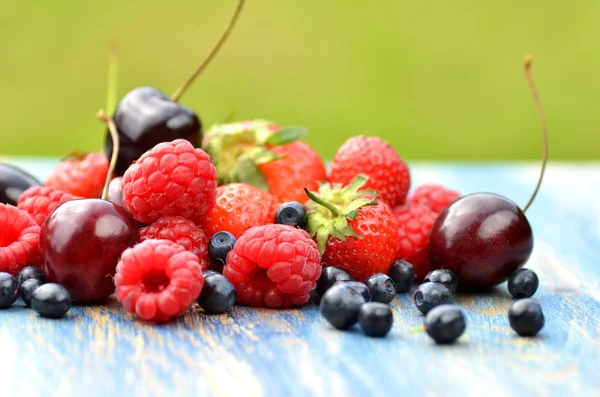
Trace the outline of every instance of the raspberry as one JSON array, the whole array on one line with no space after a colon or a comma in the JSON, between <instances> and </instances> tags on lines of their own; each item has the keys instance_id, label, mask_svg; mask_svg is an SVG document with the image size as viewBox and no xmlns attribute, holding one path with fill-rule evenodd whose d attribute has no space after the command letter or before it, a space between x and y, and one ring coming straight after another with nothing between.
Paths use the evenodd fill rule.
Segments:
<instances>
[{"instance_id":1,"label":"raspberry","mask_svg":"<svg viewBox=\"0 0 600 397\"><path fill-rule=\"evenodd\" d=\"M398 222L398 231L399 241L396 259L403 259L414 265L417 281L421 280L431 271L428 254L428 249L429 239L433 225L437 217L437 213L425 205L417 204L407 204L394 208L393 212Z\"/></svg>"},{"instance_id":2,"label":"raspberry","mask_svg":"<svg viewBox=\"0 0 600 397\"><path fill-rule=\"evenodd\" d=\"M200 294L204 283L202 272L198 257L172 241L150 239L124 251L117 266L115 281L117 299L121 302L125 310L136 315L143 320L155 322L166 322L185 313Z\"/></svg>"},{"instance_id":3,"label":"raspberry","mask_svg":"<svg viewBox=\"0 0 600 397\"><path fill-rule=\"evenodd\" d=\"M194 148L188 140L178 139L173 141L161 143L142 155L138 161L130 166L125 173L122 180L123 204L134 216L139 221L145 223L151 223L164 216L180 216L198 223L215 204L216 196L216 185L217 173L215 168L210 162L210 158L202 149Z\"/></svg>"},{"instance_id":4,"label":"raspberry","mask_svg":"<svg viewBox=\"0 0 600 397\"><path fill-rule=\"evenodd\" d=\"M427 206L437 213L439 213L450 204L461 196L458 192L446 188L440 185L430 184L425 184L416 188L411 195L408 201L415 204L422 204Z\"/></svg>"},{"instance_id":5,"label":"raspberry","mask_svg":"<svg viewBox=\"0 0 600 397\"><path fill-rule=\"evenodd\" d=\"M11 205L0 204L0 272L7 272L14 276L26 265L38 265L40 260L40 254L38 244L40 232L40 228L29 214Z\"/></svg>"},{"instance_id":6,"label":"raspberry","mask_svg":"<svg viewBox=\"0 0 600 397\"><path fill-rule=\"evenodd\" d=\"M89 153L82 155L78 155L66 159L60 163L52 170L45 183L45 185L79 197L88 198L98 198L101 196L109 166L108 158L102 153Z\"/></svg>"},{"instance_id":7,"label":"raspberry","mask_svg":"<svg viewBox=\"0 0 600 397\"><path fill-rule=\"evenodd\" d=\"M244 305L259 307L286 308L303 305L308 302L310 292L315 288L317 280L321 273L321 264L319 252L316 244L304 230L281 224L271 224L249 228L238 240L232 251L228 254L223 273L235 286L237 294L237 302Z\"/></svg>"},{"instance_id":8,"label":"raspberry","mask_svg":"<svg viewBox=\"0 0 600 397\"><path fill-rule=\"evenodd\" d=\"M18 201L17 206L20 209L26 212L34 219L37 224L41 226L51 212L61 204L65 202L76 198L75 196L52 187L42 186L34 186L23 192Z\"/></svg>"},{"instance_id":9,"label":"raspberry","mask_svg":"<svg viewBox=\"0 0 600 397\"><path fill-rule=\"evenodd\" d=\"M200 265L203 269L207 268L209 258L208 253L208 240L203 230L198 227L192 222L184 218L177 216L166 216L159 219L152 224L140 230L140 241L151 239L164 239L169 240L178 244L186 250L191 252L199 258Z\"/></svg>"}]
</instances>

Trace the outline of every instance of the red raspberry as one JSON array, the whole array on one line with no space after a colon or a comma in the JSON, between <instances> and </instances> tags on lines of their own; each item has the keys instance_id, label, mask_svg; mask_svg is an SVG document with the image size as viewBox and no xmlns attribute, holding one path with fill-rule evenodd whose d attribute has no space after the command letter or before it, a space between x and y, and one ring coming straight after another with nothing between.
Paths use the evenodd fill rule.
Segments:
<instances>
[{"instance_id":1,"label":"red raspberry","mask_svg":"<svg viewBox=\"0 0 600 397\"><path fill-rule=\"evenodd\" d=\"M109 166L109 162L104 153L88 153L83 155L79 155L66 159L60 163L52 170L45 183L45 185L79 197L88 198L99 198L102 193Z\"/></svg>"},{"instance_id":2,"label":"red raspberry","mask_svg":"<svg viewBox=\"0 0 600 397\"><path fill-rule=\"evenodd\" d=\"M431 271L428 254L428 249L429 239L433 225L437 217L437 213L432 210L427 206L419 204L408 204L394 208L393 212L398 222L398 231L399 241L396 259L403 259L413 264L416 274L417 281L420 281Z\"/></svg>"},{"instance_id":3,"label":"red raspberry","mask_svg":"<svg viewBox=\"0 0 600 397\"><path fill-rule=\"evenodd\" d=\"M439 213L454 201L461 196L458 192L448 189L440 185L429 184L418 186L411 195L408 201L412 203L425 205L432 209L434 212Z\"/></svg>"},{"instance_id":4,"label":"red raspberry","mask_svg":"<svg viewBox=\"0 0 600 397\"><path fill-rule=\"evenodd\" d=\"M42 186L33 186L22 193L18 200L17 204L18 208L28 213L40 227L43 224L50 213L61 204L65 202L77 198L74 196L52 187Z\"/></svg>"},{"instance_id":5,"label":"red raspberry","mask_svg":"<svg viewBox=\"0 0 600 397\"><path fill-rule=\"evenodd\" d=\"M217 173L215 168L210 162L210 158L202 149L194 148L188 140L178 139L173 141L160 143L142 155L137 162L131 165L124 174L122 181L123 204L134 216L139 221L145 223L151 223L164 216L180 216L198 223L215 204L216 196L216 185Z\"/></svg>"},{"instance_id":6,"label":"red raspberry","mask_svg":"<svg viewBox=\"0 0 600 397\"><path fill-rule=\"evenodd\" d=\"M202 272L198 257L172 241L150 239L124 251L117 266L115 281L117 299L121 302L125 310L136 315L145 321L160 322L166 322L185 313L199 296L204 283Z\"/></svg>"},{"instance_id":7,"label":"red raspberry","mask_svg":"<svg viewBox=\"0 0 600 397\"><path fill-rule=\"evenodd\" d=\"M251 227L238 239L232 251L229 252L223 274L234 284L237 294L237 302L243 305L259 307L284 308L289 308L302 305L308 302L310 291L314 289L321 272L321 260L316 243L312 240L306 231L286 225L276 224Z\"/></svg>"},{"instance_id":8,"label":"red raspberry","mask_svg":"<svg viewBox=\"0 0 600 397\"><path fill-rule=\"evenodd\" d=\"M29 214L11 205L0 204L0 272L7 272L15 276L25 265L38 265L40 260L40 254L38 244L40 232L40 228Z\"/></svg>"},{"instance_id":9,"label":"red raspberry","mask_svg":"<svg viewBox=\"0 0 600 397\"><path fill-rule=\"evenodd\" d=\"M177 216L166 216L161 218L152 224L140 230L140 241L151 239L164 239L169 240L178 244L188 251L199 257L200 264L203 269L207 268L209 259L208 250L208 240L203 230L198 227L192 222L184 218Z\"/></svg>"}]
</instances>

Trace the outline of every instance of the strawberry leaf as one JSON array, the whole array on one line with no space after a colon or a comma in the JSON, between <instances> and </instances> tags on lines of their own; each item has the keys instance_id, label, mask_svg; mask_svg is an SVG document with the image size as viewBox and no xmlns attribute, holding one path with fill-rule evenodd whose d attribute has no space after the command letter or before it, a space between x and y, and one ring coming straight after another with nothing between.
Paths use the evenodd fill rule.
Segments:
<instances>
[{"instance_id":1,"label":"strawberry leaf","mask_svg":"<svg viewBox=\"0 0 600 397\"><path fill-rule=\"evenodd\" d=\"M300 139L307 134L307 129L303 127L295 126L288 126L280 129L276 132L268 137L264 142L267 145L276 146L280 146L288 144L296 141Z\"/></svg>"},{"instance_id":2,"label":"strawberry leaf","mask_svg":"<svg viewBox=\"0 0 600 397\"><path fill-rule=\"evenodd\" d=\"M259 188L265 191L268 191L268 185L264 176L255 163L249 160L239 160L237 163L238 178L239 182L245 183Z\"/></svg>"}]
</instances>

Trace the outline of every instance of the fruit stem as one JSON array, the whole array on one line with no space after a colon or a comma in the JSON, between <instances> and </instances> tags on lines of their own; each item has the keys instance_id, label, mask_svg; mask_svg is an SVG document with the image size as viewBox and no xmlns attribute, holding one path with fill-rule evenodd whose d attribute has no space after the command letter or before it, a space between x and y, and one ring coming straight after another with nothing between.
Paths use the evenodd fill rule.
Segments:
<instances>
[{"instance_id":1,"label":"fruit stem","mask_svg":"<svg viewBox=\"0 0 600 397\"><path fill-rule=\"evenodd\" d=\"M203 70L210 62L218 52L225 42L236 23L238 18L241 13L245 0L239 0L237 7L226 29L223 33L219 40L205 59L188 78L177 90L172 96L171 99L173 102L177 102L183 94L200 74Z\"/></svg>"},{"instance_id":2,"label":"fruit stem","mask_svg":"<svg viewBox=\"0 0 600 397\"><path fill-rule=\"evenodd\" d=\"M544 175L547 163L548 155L548 145L547 128L544 114L539 96L533 80L531 69L532 57L531 55L527 55L524 62L524 73L535 103L540 121L542 130L543 149L541 170L535 190L527 203L524 207L523 212L526 212L527 210L533 202L540 188Z\"/></svg>"},{"instance_id":3,"label":"fruit stem","mask_svg":"<svg viewBox=\"0 0 600 397\"><path fill-rule=\"evenodd\" d=\"M332 203L326 200L325 200L312 192L310 192L305 186L304 190L306 194L310 199L318 204L319 204L331 211L334 217L337 217L341 215L341 213L339 209Z\"/></svg>"},{"instance_id":4,"label":"fruit stem","mask_svg":"<svg viewBox=\"0 0 600 397\"><path fill-rule=\"evenodd\" d=\"M103 192L101 198L104 200L106 200L108 196L109 185L110 185L116 164L120 147L120 142L117 129L113 119L106 115L102 109L97 113L97 118L101 121L106 124L110 132L113 143L113 148L112 152L108 171L106 177Z\"/></svg>"}]
</instances>

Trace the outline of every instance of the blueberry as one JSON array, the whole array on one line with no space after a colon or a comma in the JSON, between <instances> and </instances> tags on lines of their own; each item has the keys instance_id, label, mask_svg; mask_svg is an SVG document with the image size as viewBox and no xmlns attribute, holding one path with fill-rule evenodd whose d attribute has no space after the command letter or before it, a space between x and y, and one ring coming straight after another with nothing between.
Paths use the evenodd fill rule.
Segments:
<instances>
[{"instance_id":1,"label":"blueberry","mask_svg":"<svg viewBox=\"0 0 600 397\"><path fill-rule=\"evenodd\" d=\"M209 256L211 261L216 264L224 266L226 263L227 254L232 250L236 242L236 238L229 232L225 231L221 231L214 234L209 242Z\"/></svg>"},{"instance_id":2,"label":"blueberry","mask_svg":"<svg viewBox=\"0 0 600 397\"><path fill-rule=\"evenodd\" d=\"M363 296L354 289L347 286L343 283L337 283L327 290L322 297L320 304L320 311L324 318L334 327L341 330L348 329L357 323L359 314L360 307L365 303Z\"/></svg>"},{"instance_id":3,"label":"blueberry","mask_svg":"<svg viewBox=\"0 0 600 397\"><path fill-rule=\"evenodd\" d=\"M31 299L31 307L41 316L49 318L61 318L67 313L71 306L72 302L69 292L63 287L54 283L47 283L35 289L32 294Z\"/></svg>"},{"instance_id":4,"label":"blueberry","mask_svg":"<svg viewBox=\"0 0 600 397\"><path fill-rule=\"evenodd\" d=\"M508 289L511 295L515 298L521 299L522 298L528 298L534 295L539 285L539 280L537 274L533 271L529 269L517 269L508 277Z\"/></svg>"},{"instance_id":5,"label":"blueberry","mask_svg":"<svg viewBox=\"0 0 600 397\"><path fill-rule=\"evenodd\" d=\"M319 305L320 304L321 296L316 289L314 289L310 292L309 297L309 301L315 305Z\"/></svg>"},{"instance_id":6,"label":"blueberry","mask_svg":"<svg viewBox=\"0 0 600 397\"><path fill-rule=\"evenodd\" d=\"M508 315L511 328L521 336L535 336L543 327L545 322L545 318L540 304L535 299L526 298L514 302L509 309Z\"/></svg>"},{"instance_id":7,"label":"blueberry","mask_svg":"<svg viewBox=\"0 0 600 397\"><path fill-rule=\"evenodd\" d=\"M414 283L416 275L413 265L406 261L402 260L397 260L392 263L388 274L393 281L396 286L396 293L404 293L409 291L411 287Z\"/></svg>"},{"instance_id":8,"label":"blueberry","mask_svg":"<svg viewBox=\"0 0 600 397\"><path fill-rule=\"evenodd\" d=\"M13 305L16 300L18 296L18 283L15 277L14 277L8 273L0 272L0 309L4 309L8 308Z\"/></svg>"},{"instance_id":9,"label":"blueberry","mask_svg":"<svg viewBox=\"0 0 600 397\"><path fill-rule=\"evenodd\" d=\"M391 329L393 322L393 315L389 305L378 302L368 302L360 307L358 321L361 328L366 335L373 337L384 337Z\"/></svg>"},{"instance_id":10,"label":"blueberry","mask_svg":"<svg viewBox=\"0 0 600 397\"><path fill-rule=\"evenodd\" d=\"M371 300L371 293L369 289L365 283L354 281L340 281L337 283L344 283L346 286L351 288L362 295L366 302L372 301Z\"/></svg>"},{"instance_id":11,"label":"blueberry","mask_svg":"<svg viewBox=\"0 0 600 397\"><path fill-rule=\"evenodd\" d=\"M333 266L327 266L322 269L321 274L317 282L316 290L322 297L326 291L338 281L353 281L353 279L348 273L341 269L337 267Z\"/></svg>"},{"instance_id":12,"label":"blueberry","mask_svg":"<svg viewBox=\"0 0 600 397\"><path fill-rule=\"evenodd\" d=\"M418 310L425 314L426 314L433 308L443 304L450 303L452 296L452 294L448 288L442 284L430 282L427 282L420 285L417 289L414 295L414 302Z\"/></svg>"},{"instance_id":13,"label":"blueberry","mask_svg":"<svg viewBox=\"0 0 600 397\"><path fill-rule=\"evenodd\" d=\"M34 279L29 279L24 281L19 287L19 295L28 308L31 306L31 299L33 292L40 286L44 283L38 279L32 278Z\"/></svg>"},{"instance_id":14,"label":"blueberry","mask_svg":"<svg viewBox=\"0 0 600 397\"><path fill-rule=\"evenodd\" d=\"M203 308L206 313L213 314L220 314L225 313L234 305L236 298L236 292L234 287L230 281L222 275L217 273L209 275L205 280L201 293L197 301L199 305Z\"/></svg>"},{"instance_id":15,"label":"blueberry","mask_svg":"<svg viewBox=\"0 0 600 397\"><path fill-rule=\"evenodd\" d=\"M205 279L210 276L215 275L220 275L222 274L214 270L205 270L207 271L203 271L202 274Z\"/></svg>"},{"instance_id":16,"label":"blueberry","mask_svg":"<svg viewBox=\"0 0 600 397\"><path fill-rule=\"evenodd\" d=\"M293 201L283 203L277 210L275 218L275 223L288 225L295 226L301 228L305 228L307 221L307 215L306 211L304 207L301 203Z\"/></svg>"},{"instance_id":17,"label":"blueberry","mask_svg":"<svg viewBox=\"0 0 600 397\"><path fill-rule=\"evenodd\" d=\"M17 281L19 286L25 281L31 279L36 279L40 281L42 284L44 281L44 276L42 272L38 268L31 266L26 266L28 267L24 267L18 274L17 277Z\"/></svg>"},{"instance_id":18,"label":"blueberry","mask_svg":"<svg viewBox=\"0 0 600 397\"><path fill-rule=\"evenodd\" d=\"M442 305L435 307L428 312L424 319L424 324L425 330L430 337L440 344L448 344L452 343L464 333L466 326L466 320L462 309L457 306L448 304L442 304Z\"/></svg>"},{"instance_id":19,"label":"blueberry","mask_svg":"<svg viewBox=\"0 0 600 397\"><path fill-rule=\"evenodd\" d=\"M442 284L448 288L452 294L455 292L457 288L458 281L454 273L447 269L436 269L431 272L425 276L423 282L432 282Z\"/></svg>"},{"instance_id":20,"label":"blueberry","mask_svg":"<svg viewBox=\"0 0 600 397\"><path fill-rule=\"evenodd\" d=\"M371 293L371 299L373 302L390 303L394 298L396 294L396 287L393 281L389 276L382 273L377 273L372 275L367 279L365 283L369 289Z\"/></svg>"}]
</instances>

